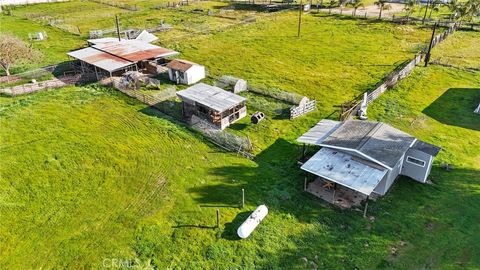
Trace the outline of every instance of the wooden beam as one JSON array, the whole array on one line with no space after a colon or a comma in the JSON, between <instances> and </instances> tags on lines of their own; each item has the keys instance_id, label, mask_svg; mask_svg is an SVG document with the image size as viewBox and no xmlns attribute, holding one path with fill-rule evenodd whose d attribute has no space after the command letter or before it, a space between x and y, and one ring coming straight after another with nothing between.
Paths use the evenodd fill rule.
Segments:
<instances>
[{"instance_id":1,"label":"wooden beam","mask_svg":"<svg viewBox=\"0 0 480 270\"><path fill-rule=\"evenodd\" d=\"M368 207L368 204L369 196L367 196L366 203L364 208L363 217L366 218L367 211Z\"/></svg>"}]
</instances>

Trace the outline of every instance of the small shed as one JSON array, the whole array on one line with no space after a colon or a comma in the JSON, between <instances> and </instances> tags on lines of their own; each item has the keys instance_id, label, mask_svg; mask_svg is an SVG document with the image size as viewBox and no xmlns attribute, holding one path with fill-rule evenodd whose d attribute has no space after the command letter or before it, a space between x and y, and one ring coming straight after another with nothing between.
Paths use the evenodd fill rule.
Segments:
<instances>
[{"instance_id":1,"label":"small shed","mask_svg":"<svg viewBox=\"0 0 480 270\"><path fill-rule=\"evenodd\" d=\"M205 67L201 65L185 60L179 59L174 59L167 64L168 72L170 80L175 82L178 84L183 84L190 85L196 83L205 78Z\"/></svg>"},{"instance_id":2,"label":"small shed","mask_svg":"<svg viewBox=\"0 0 480 270\"><path fill-rule=\"evenodd\" d=\"M240 96L217 87L202 83L198 83L184 90L177 92L178 97L183 101L183 115L188 118L194 115L206 120L211 123L216 127L223 130L231 124L246 116L247 112L246 107L246 98Z\"/></svg>"}]
</instances>

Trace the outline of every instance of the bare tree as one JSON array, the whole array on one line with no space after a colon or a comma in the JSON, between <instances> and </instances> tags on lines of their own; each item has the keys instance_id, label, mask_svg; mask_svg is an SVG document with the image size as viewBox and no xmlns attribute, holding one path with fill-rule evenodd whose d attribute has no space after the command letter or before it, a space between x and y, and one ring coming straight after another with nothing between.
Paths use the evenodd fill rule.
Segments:
<instances>
[{"instance_id":1,"label":"bare tree","mask_svg":"<svg viewBox=\"0 0 480 270\"><path fill-rule=\"evenodd\" d=\"M16 37L6 34L0 34L0 67L5 71L7 76L11 75L10 74L10 68L14 65L30 63L40 58L41 54L37 51L33 49L24 42Z\"/></svg>"}]
</instances>

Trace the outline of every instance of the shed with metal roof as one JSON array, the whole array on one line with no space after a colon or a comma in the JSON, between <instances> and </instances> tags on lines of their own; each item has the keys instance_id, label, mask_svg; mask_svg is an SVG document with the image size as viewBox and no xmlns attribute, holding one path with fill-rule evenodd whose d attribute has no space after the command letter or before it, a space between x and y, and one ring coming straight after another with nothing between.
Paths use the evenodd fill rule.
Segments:
<instances>
[{"instance_id":1,"label":"shed with metal roof","mask_svg":"<svg viewBox=\"0 0 480 270\"><path fill-rule=\"evenodd\" d=\"M184 90L177 92L177 96L183 101L183 115L188 118L194 115L198 116L206 120L222 130L231 124L246 116L246 98L224 90L218 87L209 85L202 83L198 83Z\"/></svg>"},{"instance_id":2,"label":"shed with metal roof","mask_svg":"<svg viewBox=\"0 0 480 270\"><path fill-rule=\"evenodd\" d=\"M344 189L349 189L365 197L372 196L382 196L388 191L399 175L404 175L422 183L426 182L432 166L433 159L439 152L441 148L419 140L414 137L402 131L382 122L351 120L343 122L328 120L324 119L296 140L302 143L323 147L302 165L301 169L317 177L314 184L314 190L306 183L306 190L317 195L325 193L324 186L318 182L334 183L335 188L339 184ZM359 198L358 194L350 197Z\"/></svg>"}]
</instances>

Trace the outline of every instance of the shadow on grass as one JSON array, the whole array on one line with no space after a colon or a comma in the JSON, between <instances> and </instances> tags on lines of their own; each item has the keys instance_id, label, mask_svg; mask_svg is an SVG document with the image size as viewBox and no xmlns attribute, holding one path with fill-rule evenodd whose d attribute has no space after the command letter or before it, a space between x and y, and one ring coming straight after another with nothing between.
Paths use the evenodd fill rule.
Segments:
<instances>
[{"instance_id":1,"label":"shadow on grass","mask_svg":"<svg viewBox=\"0 0 480 270\"><path fill-rule=\"evenodd\" d=\"M259 262L260 268L273 269L298 269L302 266L324 269L334 269L375 268L386 269L400 267L406 262L409 266L418 264L425 268L440 268L453 260L460 267L468 266L473 259L474 253L459 253L458 257L430 262L425 257L440 257L450 239L471 239L463 241L455 241L448 245L449 249L468 251L473 246L480 248L480 242L476 243L476 237L472 237L478 226L476 221L478 217L477 207L464 207L468 205L478 205L480 198L474 187L479 180L478 171L469 169L455 169L449 173L437 166L433 167L430 178L434 185L421 184L404 176L397 180L387 195L369 204L368 214L373 220L363 218L361 211L343 211L330 207L324 207L322 201L303 192L303 174L296 163L299 153L297 145L279 138L275 143L259 154L255 160L256 166L231 165L212 169L211 174L226 180L217 184L189 189L199 203L237 205L241 197L241 189L245 188L245 198L248 206L266 204L270 210L265 222L274 222L269 225L259 226L265 233L256 235L250 240L275 246L273 234L289 234L288 227L298 223L305 227L301 232L293 235L288 244L279 244L280 248L272 248L260 251L257 256L269 259ZM221 238L233 241L237 240L236 231L238 227L248 216L249 212L242 211L230 222L226 224ZM290 217L282 220L281 225L276 223L281 216ZM396 255L397 250L402 256Z\"/></svg>"},{"instance_id":2,"label":"shadow on grass","mask_svg":"<svg viewBox=\"0 0 480 270\"><path fill-rule=\"evenodd\" d=\"M227 223L225 223L225 227L221 236L225 239L228 240L234 241L241 240L241 239L237 234L237 230L240 225L245 221L252 212L253 211L246 211L238 214L231 222Z\"/></svg>"},{"instance_id":3,"label":"shadow on grass","mask_svg":"<svg viewBox=\"0 0 480 270\"><path fill-rule=\"evenodd\" d=\"M229 127L230 129L240 131L245 129L248 125L245 123L235 123L230 126Z\"/></svg>"},{"instance_id":4,"label":"shadow on grass","mask_svg":"<svg viewBox=\"0 0 480 270\"><path fill-rule=\"evenodd\" d=\"M444 124L480 131L480 115L473 113L480 100L480 88L449 88L446 92L427 107L422 112L432 118Z\"/></svg>"},{"instance_id":5,"label":"shadow on grass","mask_svg":"<svg viewBox=\"0 0 480 270\"><path fill-rule=\"evenodd\" d=\"M218 228L215 226L199 225L175 225L177 226L172 226L172 228L190 228L207 229L214 229Z\"/></svg>"}]
</instances>

